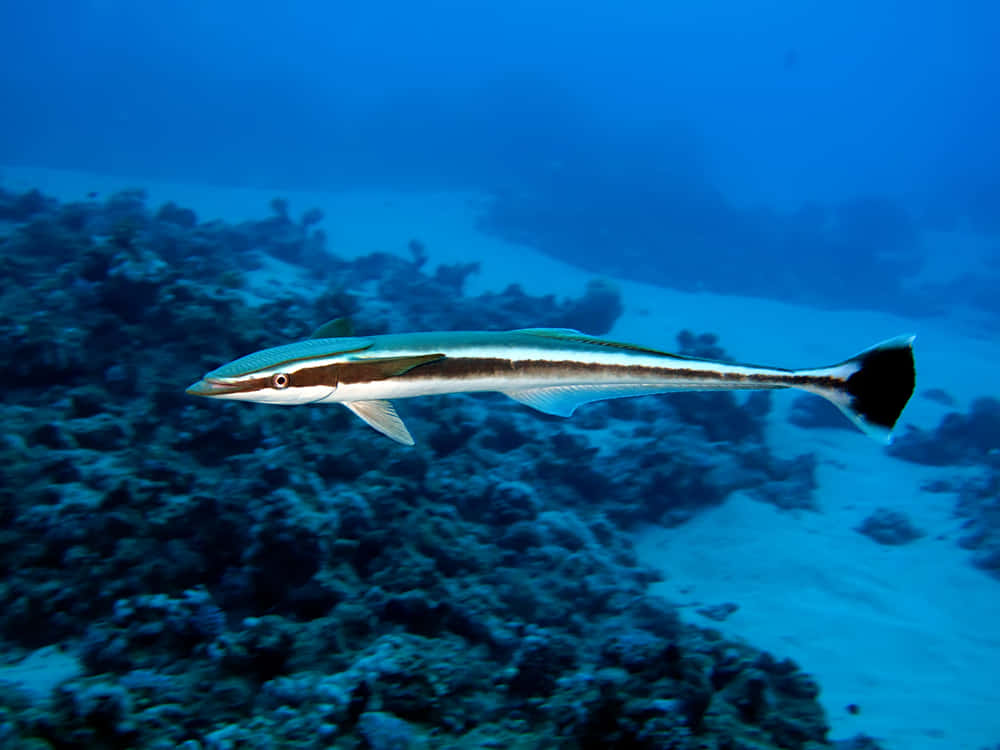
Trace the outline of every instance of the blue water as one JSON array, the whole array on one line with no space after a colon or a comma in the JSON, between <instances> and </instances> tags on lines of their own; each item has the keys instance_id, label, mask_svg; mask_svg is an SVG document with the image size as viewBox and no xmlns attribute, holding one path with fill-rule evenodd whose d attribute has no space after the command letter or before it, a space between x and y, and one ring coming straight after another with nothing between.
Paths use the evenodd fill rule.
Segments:
<instances>
[{"instance_id":1,"label":"blue water","mask_svg":"<svg viewBox=\"0 0 1000 750\"><path fill-rule=\"evenodd\" d=\"M366 4L177 3L151 10L112 2L53 2L0 9L4 37L1 95L8 104L0 129L0 160L8 164L45 165L222 184L279 187L473 187L500 195L496 229L599 271L647 277L685 287L716 285L727 291L839 301L835 289L855 304L885 291L897 308L928 306L899 292L899 280L918 271L923 255L921 230L997 229L1000 103L990 94L1000 73L992 35L998 12L988 3L717 4L675 7L641 2L627 8L573 3L466 3ZM837 278L829 289L797 290L799 274ZM786 263L792 270L786 283L774 281L770 268ZM609 246L609 236L630 250L625 258ZM715 255L713 265L691 254Z\"/></svg>"},{"instance_id":2,"label":"blue water","mask_svg":"<svg viewBox=\"0 0 1000 750\"><path fill-rule=\"evenodd\" d=\"M992 3L704 3L676 6L638 2L624 8L598 3L340 3L328 7L322 3L182 2L151 8L113 2L5 3L1 10L4 118L0 132L0 157L7 163L44 164L245 184L332 185L383 181L500 187L508 183L537 186L560 169L603 169L608 180L638 161L667 178L718 189L727 201L764 210L863 196L886 196L910 206L964 215L984 188L995 188L998 147L995 135L1000 105L991 93L1000 70L993 43L997 12Z\"/></svg>"},{"instance_id":3,"label":"blue water","mask_svg":"<svg viewBox=\"0 0 1000 750\"><path fill-rule=\"evenodd\" d=\"M683 292L713 292L839 311L875 311L987 341L1000 331L1000 81L1000 6L980 0L929 2L574 2L216 2L128 3L111 0L0 2L0 189L6 168L45 167L144 181L283 191L468 192L483 196L478 225L484 236L529 247L594 275L644 282ZM274 209L249 205L243 218L262 222L242 232L271 255L326 283L382 283L349 301L350 289L296 305L300 317L368 313L385 329L417 322L383 312L406 295L427 294L419 319L447 328L449 309L480 325L556 325L586 328L587 301L554 310L548 302L486 299L461 307L462 269L408 287L424 269L401 270L381 258L345 271L281 244L282 232L304 247L312 230ZM247 272L234 239L231 256L196 250L151 220L159 207L100 194L87 198L93 238L122 237L120 250L152 280L112 302L93 290L103 276L59 277L63 296L113 314L151 334L162 322L123 312L136 298L175 280L139 252L152 251L172 271L208 289L216 261ZM1000 534L993 519L997 412L988 401L951 420L951 433L929 421L917 426L893 459L976 469L945 487L983 532L962 546L976 551L984 577L1000 572ZM182 588L150 585L141 595L169 594L212 640L226 629L217 619L287 614L278 595L228 606L220 576L185 576ZM462 723L420 725L420 711L384 710L376 699L323 739L332 747L399 747L397 720L459 736ZM199 337L204 362L185 361L181 386L227 358L301 334L322 320L291 326L241 333L214 351ZM95 373L63 365L26 397L29 404L44 404L48 387L70 401ZM50 631L73 653L112 612L108 608ZM538 447L539 490L504 486L508 494L539 492L535 510L565 506ZM445 471L522 481L473 453ZM51 209L0 216L4 238L23 230L30 220L58 223ZM992 382L974 393L932 394L923 401L964 409L974 397L996 397ZM49 287L13 262L2 271L44 301ZM710 403L758 436L764 416ZM69 269L78 246L55 235L52 261ZM18 638L23 619L0 634L14 651L51 645ZM180 424L173 438L142 428L149 445L188 445ZM271 467L280 460L251 447L256 435L232 449ZM142 368L138 353L136 362L94 384L105 390ZM441 459L466 440L450 433L437 436L434 449ZM366 479L356 466L333 482L340 494ZM390 471L366 433L362 460ZM275 587L283 574L258 570L274 555L246 566ZM235 709L205 726L237 725L249 715ZM616 466L602 465L582 481L602 486ZM84 674L125 672L124 666L98 660ZM6 336L21 336L30 327L12 311ZM555 462L588 461L588 452L565 449ZM215 597L208 605L178 592L200 587ZM126 393L122 414L142 401L142 385ZM264 426L268 451L282 444L281 431ZM531 735L534 707L515 711ZM394 626L407 619L408 602L396 603ZM203 742L209 731L194 728L180 739ZM266 422L268 413L254 409L237 419ZM393 582L360 576L364 584L391 590ZM503 313L491 318L479 308L503 302ZM265 701L280 707L271 674ZM97 731L103 747L129 744ZM523 444L498 438L497 455ZM175 355L195 344L177 333ZM527 615L515 637L525 637L535 624ZM63 439L44 438L40 444L65 451ZM634 413L611 411L609 419L640 420ZM936 453L933 441L948 442L947 457ZM559 660L555 645L536 658ZM335 554L315 540L315 556ZM38 346L10 350L29 358ZM345 655L338 674L355 669Z\"/></svg>"}]
</instances>

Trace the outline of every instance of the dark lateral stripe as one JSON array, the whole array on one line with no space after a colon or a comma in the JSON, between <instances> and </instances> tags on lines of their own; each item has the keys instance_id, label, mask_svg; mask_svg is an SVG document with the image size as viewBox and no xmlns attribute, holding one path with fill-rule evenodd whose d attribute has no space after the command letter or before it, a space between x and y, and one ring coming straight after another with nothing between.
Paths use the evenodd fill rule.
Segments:
<instances>
[{"instance_id":1,"label":"dark lateral stripe","mask_svg":"<svg viewBox=\"0 0 1000 750\"><path fill-rule=\"evenodd\" d=\"M797 375L790 371L785 374L724 372L682 367L661 367L581 363L573 360L514 360L502 358L447 357L412 368L404 376L411 381L443 379L452 379L458 381L480 378L499 378L515 376L559 376L571 381L577 374L581 382L587 382L598 372L609 374L618 373L633 378L647 378L653 381L700 381L720 387L744 387L751 388L807 386L843 389L844 381L835 377L804 375ZM362 362L338 366L340 383L351 384L376 381ZM329 374L317 375L317 380L330 384ZM318 370L327 370L332 368L314 368Z\"/></svg>"},{"instance_id":2,"label":"dark lateral stripe","mask_svg":"<svg viewBox=\"0 0 1000 750\"><path fill-rule=\"evenodd\" d=\"M342 364L332 364L309 368L304 368L289 374L289 387L327 386L334 387L343 381L343 371L347 368Z\"/></svg>"},{"instance_id":3,"label":"dark lateral stripe","mask_svg":"<svg viewBox=\"0 0 1000 750\"><path fill-rule=\"evenodd\" d=\"M671 381L702 382L708 388L776 388L800 386L841 390L846 386L843 379L829 376L799 375L792 372L762 373L723 372L693 368L581 363L573 360L514 360L501 358L445 357L418 365L406 371L402 377L412 381L449 379L458 382L475 379L534 376L560 378L571 381L578 375L578 382L589 382L598 372L608 375L619 374L634 379L646 379L667 384ZM288 387L296 387L349 385L386 380L385 367L377 362L368 363L360 361L302 368L287 374L289 381ZM250 391L273 387L270 376L243 382L239 390Z\"/></svg>"},{"instance_id":4,"label":"dark lateral stripe","mask_svg":"<svg viewBox=\"0 0 1000 750\"><path fill-rule=\"evenodd\" d=\"M747 380L749 376L711 372L685 368L582 363L574 360L515 360L500 358L467 358L457 357L445 359L417 368L406 374L412 380L448 378L458 381L479 378L499 378L515 376L551 376L573 380L576 375L582 383L593 378L595 374L619 374L632 378L647 378L651 380L694 379L736 382ZM759 381L774 380L773 376L760 375Z\"/></svg>"}]
</instances>

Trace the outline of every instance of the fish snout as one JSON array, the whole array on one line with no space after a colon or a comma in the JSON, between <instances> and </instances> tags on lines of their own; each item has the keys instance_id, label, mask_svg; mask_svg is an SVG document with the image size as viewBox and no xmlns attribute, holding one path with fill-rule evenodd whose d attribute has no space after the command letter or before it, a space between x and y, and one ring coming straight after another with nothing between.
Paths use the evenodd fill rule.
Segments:
<instances>
[{"instance_id":1,"label":"fish snout","mask_svg":"<svg viewBox=\"0 0 1000 750\"><path fill-rule=\"evenodd\" d=\"M203 396L210 397L230 394L238 390L238 386L223 380L208 377L204 377L187 388L185 392L190 395Z\"/></svg>"}]
</instances>

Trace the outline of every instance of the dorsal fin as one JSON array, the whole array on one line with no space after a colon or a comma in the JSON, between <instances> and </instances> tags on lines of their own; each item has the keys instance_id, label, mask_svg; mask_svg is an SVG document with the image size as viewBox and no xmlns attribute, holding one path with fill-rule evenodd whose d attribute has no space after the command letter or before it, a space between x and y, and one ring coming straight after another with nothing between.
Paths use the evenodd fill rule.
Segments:
<instances>
[{"instance_id":1,"label":"dorsal fin","mask_svg":"<svg viewBox=\"0 0 1000 750\"><path fill-rule=\"evenodd\" d=\"M330 320L323 324L313 331L309 338L315 339L322 338L340 338L353 336L353 326L351 318L342 316Z\"/></svg>"},{"instance_id":2,"label":"dorsal fin","mask_svg":"<svg viewBox=\"0 0 1000 750\"><path fill-rule=\"evenodd\" d=\"M517 332L521 333L525 333L542 336L557 337L585 337L587 336L577 329L565 328L527 328L525 329L518 329Z\"/></svg>"},{"instance_id":3,"label":"dorsal fin","mask_svg":"<svg viewBox=\"0 0 1000 750\"><path fill-rule=\"evenodd\" d=\"M561 342L592 346L674 358L679 359L685 359L679 355L626 343L612 341L588 335L572 329L550 328L535 328L531 329L521 329L517 332Z\"/></svg>"}]
</instances>

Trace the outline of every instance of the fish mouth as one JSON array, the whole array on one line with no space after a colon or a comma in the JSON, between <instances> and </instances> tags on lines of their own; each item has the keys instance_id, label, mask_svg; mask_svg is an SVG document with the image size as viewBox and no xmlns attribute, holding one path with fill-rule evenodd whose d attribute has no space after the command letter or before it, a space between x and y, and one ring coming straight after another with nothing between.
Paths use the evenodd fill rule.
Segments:
<instances>
[{"instance_id":1,"label":"fish mouth","mask_svg":"<svg viewBox=\"0 0 1000 750\"><path fill-rule=\"evenodd\" d=\"M208 377L204 377L187 388L185 392L190 395L210 397L215 396L221 396L238 392L242 389L240 385Z\"/></svg>"}]
</instances>

